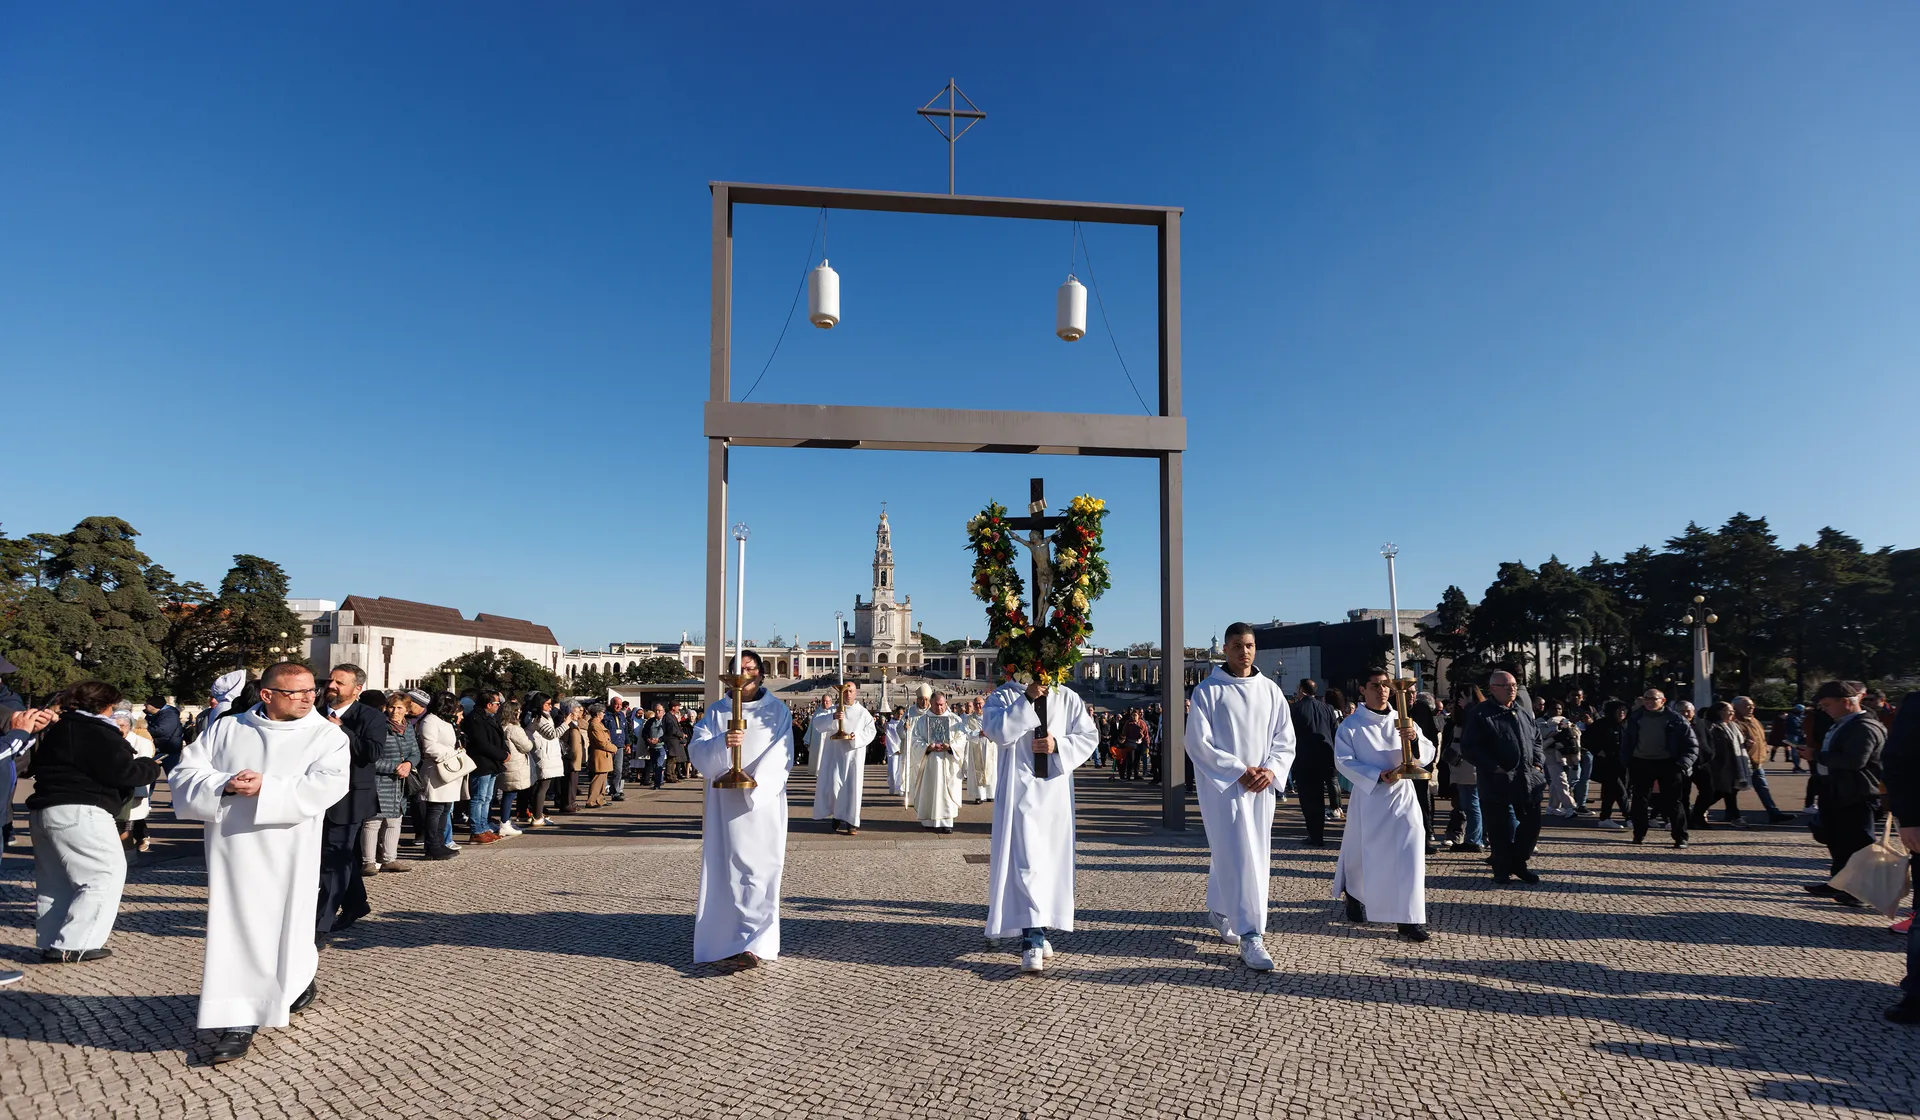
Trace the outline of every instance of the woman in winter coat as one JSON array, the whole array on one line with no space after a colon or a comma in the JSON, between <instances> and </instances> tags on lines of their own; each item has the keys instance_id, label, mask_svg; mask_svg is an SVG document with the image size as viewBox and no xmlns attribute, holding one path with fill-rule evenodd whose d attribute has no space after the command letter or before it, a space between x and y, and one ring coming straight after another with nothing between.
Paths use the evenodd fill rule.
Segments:
<instances>
[{"instance_id":1,"label":"woman in winter coat","mask_svg":"<svg viewBox=\"0 0 1920 1120\"><path fill-rule=\"evenodd\" d=\"M548 793L566 773L558 731L552 719L552 700L535 691L528 696L522 723L534 745L533 762L533 781L530 794L522 801L522 811L529 827L546 827L552 823L546 814Z\"/></svg>"},{"instance_id":2,"label":"woman in winter coat","mask_svg":"<svg viewBox=\"0 0 1920 1120\"><path fill-rule=\"evenodd\" d=\"M473 768L459 746L455 725L460 712L458 700L451 692L442 692L436 696L428 713L420 718L416 728L422 761L428 817L425 841L428 860L452 859L459 851L452 838L452 811L454 803L460 799L465 774Z\"/></svg>"},{"instance_id":3,"label":"woman in winter coat","mask_svg":"<svg viewBox=\"0 0 1920 1120\"><path fill-rule=\"evenodd\" d=\"M499 713L499 722L508 746L508 753L503 763L501 783L502 795L500 835L504 838L518 835L521 831L511 823L520 793L532 786L532 759L534 744L521 722L523 708L519 701L506 701Z\"/></svg>"},{"instance_id":4,"label":"woman in winter coat","mask_svg":"<svg viewBox=\"0 0 1920 1120\"><path fill-rule=\"evenodd\" d=\"M381 872L407 872L410 867L398 861L398 847L402 822L408 806L406 779L422 762L417 734L408 721L407 699L404 693L396 692L386 696L381 704L388 721L385 738L374 765L378 812L362 823L361 854L363 875ZM360 699L366 700L373 695L370 689Z\"/></svg>"},{"instance_id":5,"label":"woman in winter coat","mask_svg":"<svg viewBox=\"0 0 1920 1120\"><path fill-rule=\"evenodd\" d=\"M1599 792L1598 827L1613 830L1623 829L1628 815L1627 788L1627 764L1621 753L1621 733L1628 717L1628 707L1624 701L1609 700L1599 718L1588 727L1583 737L1583 745L1593 758L1593 780L1597 783ZM1617 805L1621 814L1620 820L1612 819L1611 814Z\"/></svg>"},{"instance_id":6,"label":"woman in winter coat","mask_svg":"<svg viewBox=\"0 0 1920 1120\"><path fill-rule=\"evenodd\" d=\"M559 812L569 815L577 809L577 775L586 769L588 761L588 737L584 727L580 705L572 700L561 706L562 724L562 756L566 769L561 790Z\"/></svg>"},{"instance_id":7,"label":"woman in winter coat","mask_svg":"<svg viewBox=\"0 0 1920 1120\"><path fill-rule=\"evenodd\" d=\"M1705 770L1710 781L1711 796L1700 799L1691 812L1693 828L1707 828L1707 814L1714 804L1724 800L1723 822L1738 830L1746 827L1737 802L1740 779L1740 764L1745 756L1745 746L1734 718L1732 705L1723 700L1709 706L1704 713L1705 729L1700 757L1696 766Z\"/></svg>"},{"instance_id":8,"label":"woman in winter coat","mask_svg":"<svg viewBox=\"0 0 1920 1120\"><path fill-rule=\"evenodd\" d=\"M1453 791L1453 809L1448 829L1448 850L1459 852L1480 852L1484 843L1483 824L1476 768L1464 759L1458 744L1467 712L1485 698L1478 686L1467 686L1456 693L1451 713L1441 737L1441 759L1448 772L1448 779Z\"/></svg>"},{"instance_id":9,"label":"woman in winter coat","mask_svg":"<svg viewBox=\"0 0 1920 1120\"><path fill-rule=\"evenodd\" d=\"M591 776L587 808L600 807L606 803L608 778L613 769L616 749L603 719L604 705L594 704L587 712L587 730L591 753Z\"/></svg>"}]
</instances>

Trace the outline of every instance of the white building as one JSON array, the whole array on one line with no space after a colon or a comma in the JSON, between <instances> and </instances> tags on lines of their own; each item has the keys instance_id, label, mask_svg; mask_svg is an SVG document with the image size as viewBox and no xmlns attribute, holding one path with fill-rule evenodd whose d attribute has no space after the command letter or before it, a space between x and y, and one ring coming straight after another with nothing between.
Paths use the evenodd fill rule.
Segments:
<instances>
[{"instance_id":1,"label":"white building","mask_svg":"<svg viewBox=\"0 0 1920 1120\"><path fill-rule=\"evenodd\" d=\"M876 544L872 565L871 601L865 602L856 593L852 641L846 643L847 673L869 678L878 677L882 667L890 666L903 672L917 672L924 666L922 644L913 626L911 596L895 601L894 563L889 520L883 505L876 531Z\"/></svg>"},{"instance_id":2,"label":"white building","mask_svg":"<svg viewBox=\"0 0 1920 1120\"><path fill-rule=\"evenodd\" d=\"M410 688L452 658L477 651L499 652L509 650L558 673L563 649L549 628L524 620L482 613L469 620L454 608L383 597L369 598L350 595L336 608L327 600L289 600L289 605L308 625L308 660L320 675L341 664L354 663L367 671L370 688Z\"/></svg>"}]
</instances>

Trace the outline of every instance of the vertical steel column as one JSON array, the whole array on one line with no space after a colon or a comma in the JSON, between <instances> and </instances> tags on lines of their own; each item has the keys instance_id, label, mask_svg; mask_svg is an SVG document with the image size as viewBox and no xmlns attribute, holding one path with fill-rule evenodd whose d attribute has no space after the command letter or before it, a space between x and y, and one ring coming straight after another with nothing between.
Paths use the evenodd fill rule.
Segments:
<instances>
[{"instance_id":1,"label":"vertical steel column","mask_svg":"<svg viewBox=\"0 0 1920 1120\"><path fill-rule=\"evenodd\" d=\"M1163 828L1182 831L1186 826L1184 731L1185 700L1183 560L1182 453L1169 451L1160 457L1162 661L1161 689L1163 716L1162 810ZM1159 240L1159 403L1161 416L1181 415L1180 254L1180 215L1169 211L1161 222Z\"/></svg>"},{"instance_id":2,"label":"vertical steel column","mask_svg":"<svg viewBox=\"0 0 1920 1120\"><path fill-rule=\"evenodd\" d=\"M721 694L720 678L724 657L724 597L728 535L727 500L729 453L725 439L709 439L708 466L708 545L707 549L704 695L709 704L719 701ZM730 334L732 271L731 200L726 186L712 187L712 297L710 331L710 400L724 402L730 400Z\"/></svg>"}]
</instances>

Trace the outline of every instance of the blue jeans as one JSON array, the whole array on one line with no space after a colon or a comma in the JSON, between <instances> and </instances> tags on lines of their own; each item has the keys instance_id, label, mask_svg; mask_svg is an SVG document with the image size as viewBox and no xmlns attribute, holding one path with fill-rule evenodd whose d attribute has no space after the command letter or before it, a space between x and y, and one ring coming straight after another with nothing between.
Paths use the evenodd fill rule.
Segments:
<instances>
[{"instance_id":1,"label":"blue jeans","mask_svg":"<svg viewBox=\"0 0 1920 1120\"><path fill-rule=\"evenodd\" d=\"M493 794L499 776L495 774L482 775L474 774L468 778L470 796L468 808L471 834L475 835L498 830L490 815Z\"/></svg>"},{"instance_id":2,"label":"blue jeans","mask_svg":"<svg viewBox=\"0 0 1920 1120\"><path fill-rule=\"evenodd\" d=\"M626 769L628 764L627 752L625 747L618 747L615 753L614 767L608 777L608 790L609 796L623 796Z\"/></svg>"},{"instance_id":3,"label":"blue jeans","mask_svg":"<svg viewBox=\"0 0 1920 1120\"><path fill-rule=\"evenodd\" d=\"M17 782L17 755L0 762L0 793L4 798L0 803L0 846L10 843L14 829L12 817L12 802Z\"/></svg>"},{"instance_id":4,"label":"blue jeans","mask_svg":"<svg viewBox=\"0 0 1920 1120\"><path fill-rule=\"evenodd\" d=\"M1041 948L1045 940L1045 927L1024 927L1020 941L1020 948L1022 952L1031 949Z\"/></svg>"},{"instance_id":5,"label":"blue jeans","mask_svg":"<svg viewBox=\"0 0 1920 1120\"><path fill-rule=\"evenodd\" d=\"M1456 783L1453 788L1454 812L1457 821L1462 822L1462 838L1464 842L1478 846L1484 844L1484 833L1478 785Z\"/></svg>"},{"instance_id":6,"label":"blue jeans","mask_svg":"<svg viewBox=\"0 0 1920 1120\"><path fill-rule=\"evenodd\" d=\"M1763 766L1753 765L1751 769L1751 786L1769 815L1780 813L1772 796Z\"/></svg>"},{"instance_id":7,"label":"blue jeans","mask_svg":"<svg viewBox=\"0 0 1920 1120\"><path fill-rule=\"evenodd\" d=\"M1570 783L1572 799L1576 808L1584 808L1589 794L1589 788L1594 766L1594 757L1591 752L1583 750L1575 767L1568 775Z\"/></svg>"},{"instance_id":8,"label":"blue jeans","mask_svg":"<svg viewBox=\"0 0 1920 1120\"><path fill-rule=\"evenodd\" d=\"M654 790L662 789L664 785L664 778L667 762L665 750L661 749L654 752L650 768L651 785Z\"/></svg>"},{"instance_id":9,"label":"blue jeans","mask_svg":"<svg viewBox=\"0 0 1920 1120\"><path fill-rule=\"evenodd\" d=\"M500 816L502 824L511 823L517 798L520 791L514 790L502 791Z\"/></svg>"}]
</instances>

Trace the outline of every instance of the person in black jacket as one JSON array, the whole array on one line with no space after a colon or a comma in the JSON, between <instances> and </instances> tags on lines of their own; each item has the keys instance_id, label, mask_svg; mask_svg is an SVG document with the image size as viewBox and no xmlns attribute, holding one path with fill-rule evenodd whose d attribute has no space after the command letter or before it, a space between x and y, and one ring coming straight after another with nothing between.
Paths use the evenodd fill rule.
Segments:
<instances>
[{"instance_id":1,"label":"person in black jacket","mask_svg":"<svg viewBox=\"0 0 1920 1120\"><path fill-rule=\"evenodd\" d=\"M1668 705L1664 692L1649 688L1621 728L1619 754L1627 766L1634 843L1643 843L1652 814L1657 813L1668 820L1675 849L1688 847L1688 807L1686 797L1691 772L1699 757L1699 744L1690 720ZM1654 805L1656 784L1659 804Z\"/></svg>"},{"instance_id":2,"label":"person in black jacket","mask_svg":"<svg viewBox=\"0 0 1920 1120\"><path fill-rule=\"evenodd\" d=\"M476 696L473 710L460 725L468 753L475 763L475 769L469 777L469 821L471 842L484 844L498 841L500 835L491 815L495 787L502 772L509 748L497 714L504 698L497 690L485 689Z\"/></svg>"},{"instance_id":3,"label":"person in black jacket","mask_svg":"<svg viewBox=\"0 0 1920 1120\"><path fill-rule=\"evenodd\" d=\"M1827 681L1814 694L1815 703L1832 724L1822 739L1799 746L1802 756L1810 761L1820 783L1817 803L1819 822L1818 835L1830 852L1830 874L1837 874L1855 852L1873 844L1874 809L1878 798L1887 728L1872 714L1862 711L1861 699L1865 687L1854 681ZM1805 883L1807 892L1853 906L1864 905L1860 900L1826 882Z\"/></svg>"},{"instance_id":4,"label":"person in black jacket","mask_svg":"<svg viewBox=\"0 0 1920 1120\"><path fill-rule=\"evenodd\" d=\"M155 745L156 755L163 767L169 769L176 764L184 745L184 729L177 710L162 697L157 695L148 699L145 704L146 728Z\"/></svg>"},{"instance_id":5,"label":"person in black jacket","mask_svg":"<svg viewBox=\"0 0 1920 1120\"><path fill-rule=\"evenodd\" d=\"M1326 794L1335 774L1333 740L1339 720L1332 708L1318 697L1316 681L1309 679L1301 681L1297 697L1289 707L1297 746L1292 772L1296 795L1303 812L1307 834L1306 847L1325 847L1324 832L1327 805ZM1334 804L1338 808L1337 786Z\"/></svg>"},{"instance_id":6,"label":"person in black jacket","mask_svg":"<svg viewBox=\"0 0 1920 1120\"><path fill-rule=\"evenodd\" d=\"M362 823L379 812L374 764L383 749L389 720L378 708L359 702L366 680L366 672L355 664L342 664L331 669L320 713L348 735L351 761L348 792L325 812L321 848L322 857L316 930L320 934L344 930L370 912L358 850Z\"/></svg>"},{"instance_id":7,"label":"person in black jacket","mask_svg":"<svg viewBox=\"0 0 1920 1120\"><path fill-rule=\"evenodd\" d=\"M1537 883L1540 876L1529 868L1540 833L1541 799L1546 784L1544 751L1538 739L1533 714L1515 703L1520 691L1516 678L1505 670L1492 673L1487 690L1492 697L1469 710L1460 738L1462 758L1475 767L1485 831L1491 849L1493 881L1504 885L1516 877L1525 883Z\"/></svg>"},{"instance_id":8,"label":"person in black jacket","mask_svg":"<svg viewBox=\"0 0 1920 1120\"><path fill-rule=\"evenodd\" d=\"M32 823L38 915L35 938L44 963L64 963L94 960L112 955L105 945L115 922L126 875L126 858L114 816L136 787L156 783L163 774L157 761L138 758L110 715L123 697L111 684L87 680L68 688L58 704L64 714L38 738L33 761L34 793L26 800Z\"/></svg>"},{"instance_id":9,"label":"person in black jacket","mask_svg":"<svg viewBox=\"0 0 1920 1120\"><path fill-rule=\"evenodd\" d=\"M1920 878L1920 821L1920 690L1906 694L1888 733L1882 756L1887 805L1898 825L1900 838L1909 853L1910 866ZM1920 935L1910 922L1907 938L1905 975L1901 983L1903 998L1883 1014L1889 1021L1905 1025L1920 1025Z\"/></svg>"}]
</instances>

